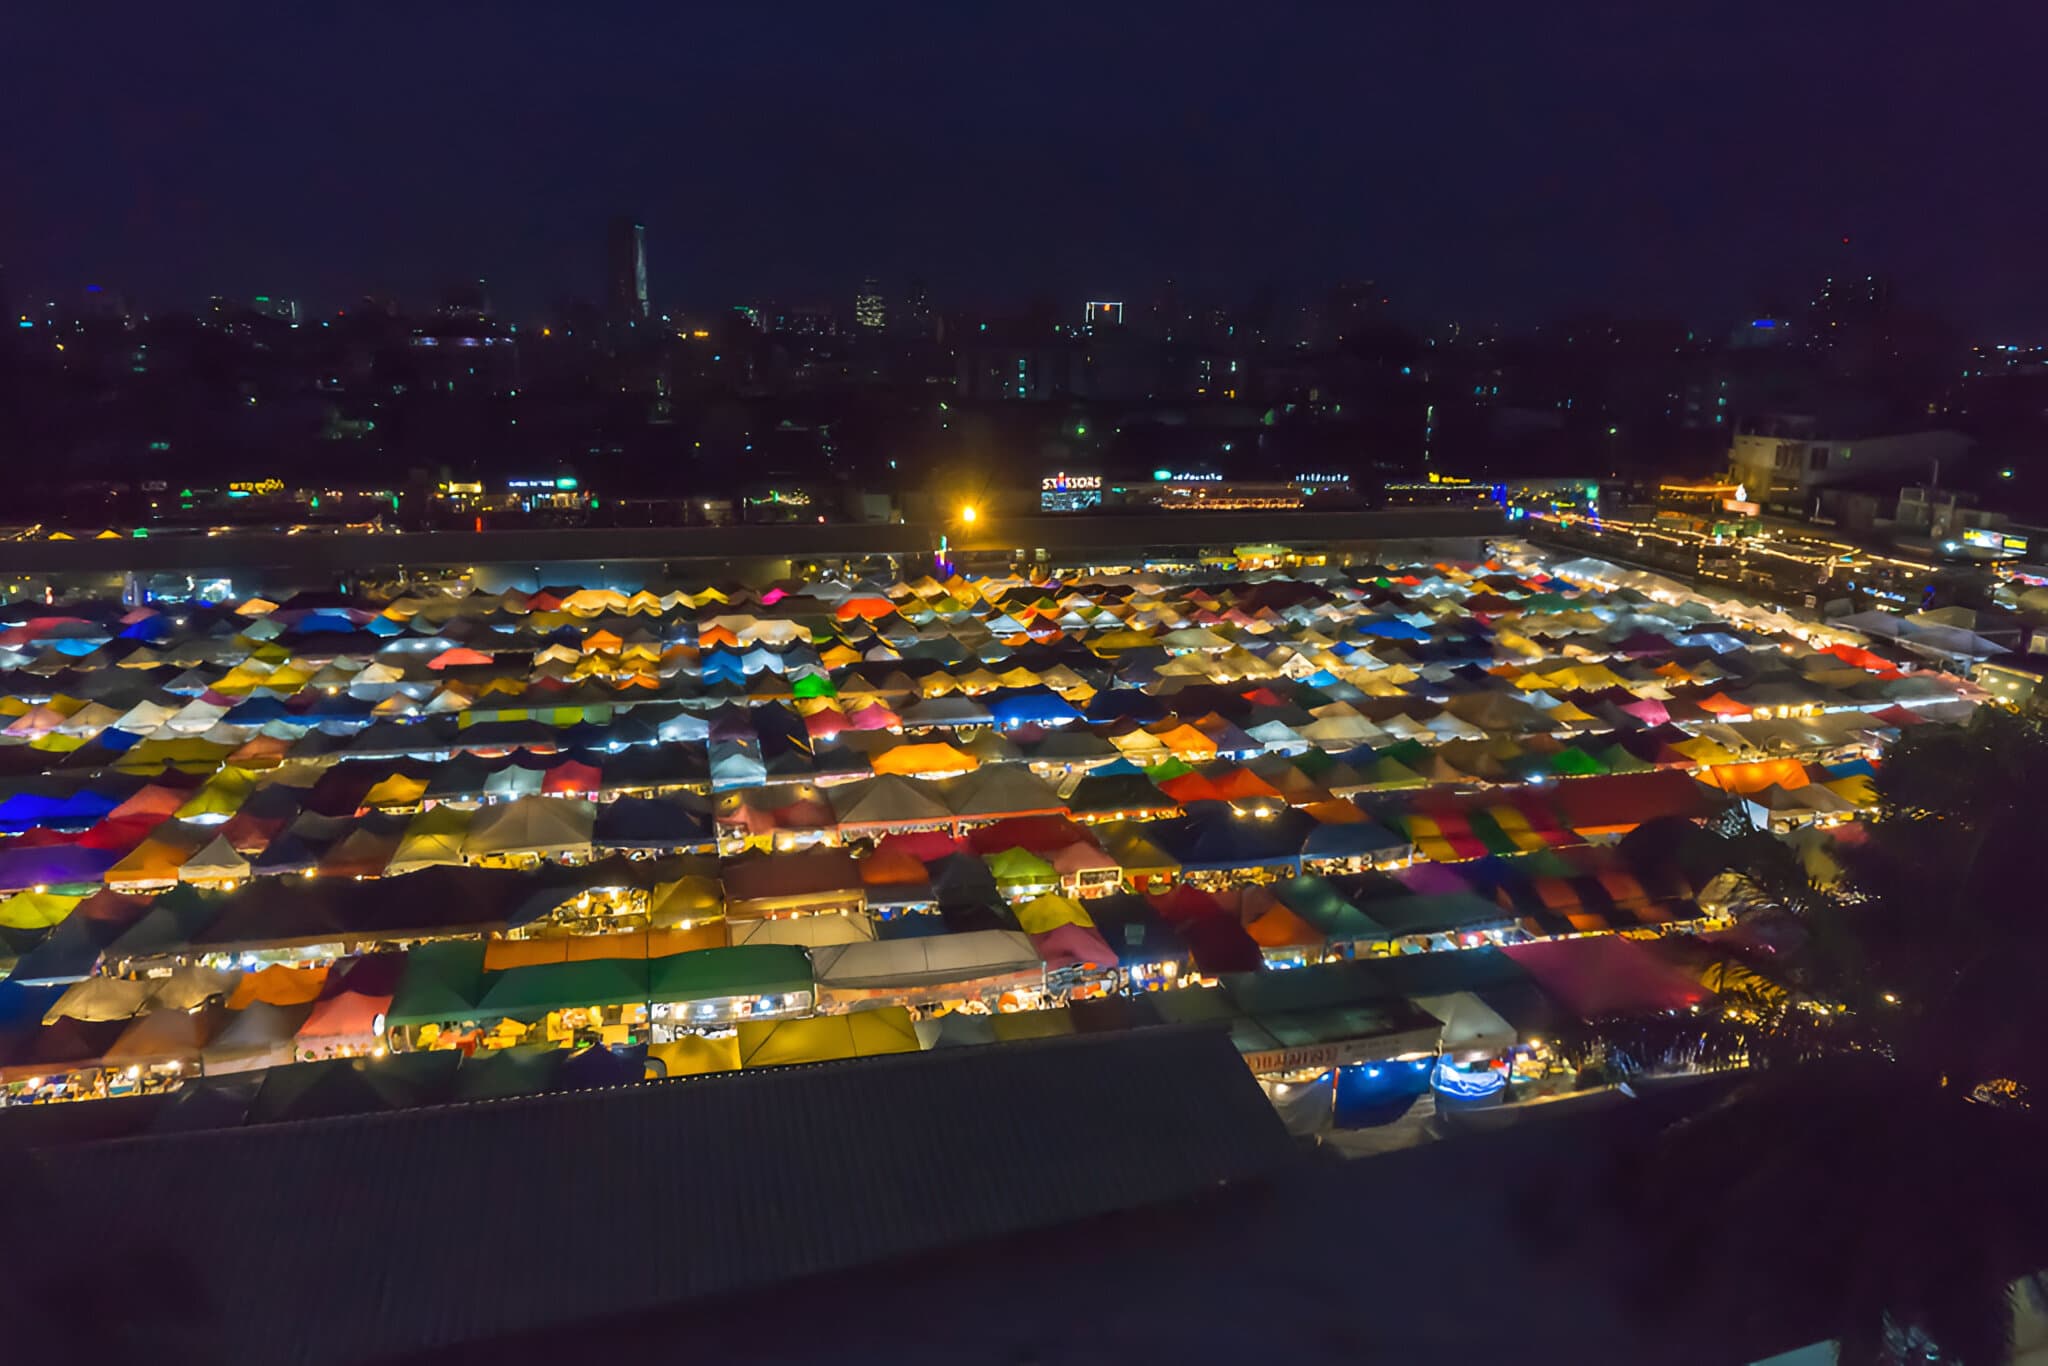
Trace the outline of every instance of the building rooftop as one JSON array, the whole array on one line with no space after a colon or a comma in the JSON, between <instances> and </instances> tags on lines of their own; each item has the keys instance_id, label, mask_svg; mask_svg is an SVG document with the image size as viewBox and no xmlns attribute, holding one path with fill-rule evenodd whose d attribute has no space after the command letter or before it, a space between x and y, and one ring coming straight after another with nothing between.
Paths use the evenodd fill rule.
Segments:
<instances>
[{"instance_id":1,"label":"building rooftop","mask_svg":"<svg viewBox=\"0 0 2048 1366\"><path fill-rule=\"evenodd\" d=\"M63 1208L37 1258L44 1307L117 1275L116 1297L133 1303L142 1265L192 1340L239 1345L274 1363L351 1363L556 1329L814 1277L835 1279L860 1266L1191 1197L1275 1173L1298 1153L1223 1031L1187 1028L1056 1039L338 1119L54 1147L36 1154L43 1195ZM31 1331L90 1333L92 1324L24 1320L18 1307L9 1319ZM70 1359L94 1359L101 1345L81 1338ZM813 1322L808 1340L841 1342L827 1324ZM15 1212L30 1215L39 1193L29 1192Z\"/></svg>"}]
</instances>

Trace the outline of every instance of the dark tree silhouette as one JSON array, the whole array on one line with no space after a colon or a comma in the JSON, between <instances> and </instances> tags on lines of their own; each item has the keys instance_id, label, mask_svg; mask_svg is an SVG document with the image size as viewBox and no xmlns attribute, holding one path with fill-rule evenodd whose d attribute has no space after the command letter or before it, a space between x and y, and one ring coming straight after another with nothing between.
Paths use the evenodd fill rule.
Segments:
<instances>
[{"instance_id":1,"label":"dark tree silhouette","mask_svg":"<svg viewBox=\"0 0 2048 1366\"><path fill-rule=\"evenodd\" d=\"M1876 784L1881 803L1862 843L1845 850L1846 883L1826 893L1808 882L1785 847L1763 836L1731 840L1730 860L1807 931L1785 974L1805 1002L1766 1020L1753 1052L1757 1075L1712 1109L1672 1128L1627 1185L1656 1280L1707 1276L1739 1287L1748 1306L1778 1306L1787 1322L1811 1322L1841 1342L1844 1366L1917 1360L1996 1366L2011 1360L2011 1282L2048 1266L2048 1200L2037 1173L2048 1139L2042 1106L2048 1103L2048 993L2037 985L2047 941L2048 733L2039 721L1985 708L1967 727L1916 727L1891 747Z\"/></svg>"}]
</instances>

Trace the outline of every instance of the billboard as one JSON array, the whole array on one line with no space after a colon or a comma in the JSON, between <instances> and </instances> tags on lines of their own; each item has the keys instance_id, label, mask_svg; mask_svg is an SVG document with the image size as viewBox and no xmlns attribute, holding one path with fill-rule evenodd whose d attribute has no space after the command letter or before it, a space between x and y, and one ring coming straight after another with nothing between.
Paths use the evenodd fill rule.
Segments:
<instances>
[{"instance_id":1,"label":"billboard","mask_svg":"<svg viewBox=\"0 0 2048 1366\"><path fill-rule=\"evenodd\" d=\"M2023 556L2028 552L2029 543L2026 537L1990 529L1973 527L1963 529L1962 536L1963 543L1972 548L2006 555Z\"/></svg>"},{"instance_id":2,"label":"billboard","mask_svg":"<svg viewBox=\"0 0 2048 1366\"><path fill-rule=\"evenodd\" d=\"M1040 509L1047 512L1069 512L1100 506L1102 499L1102 476L1094 474L1069 474L1064 471L1041 478Z\"/></svg>"}]
</instances>

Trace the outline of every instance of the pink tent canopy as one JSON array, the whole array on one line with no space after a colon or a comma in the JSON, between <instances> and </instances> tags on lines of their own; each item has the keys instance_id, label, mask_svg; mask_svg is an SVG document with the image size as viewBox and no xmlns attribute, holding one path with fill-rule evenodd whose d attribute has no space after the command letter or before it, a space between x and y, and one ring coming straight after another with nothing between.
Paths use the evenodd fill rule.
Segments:
<instances>
[{"instance_id":1,"label":"pink tent canopy","mask_svg":"<svg viewBox=\"0 0 2048 1366\"><path fill-rule=\"evenodd\" d=\"M1713 993L1658 953L1653 944L1612 935L1505 946L1502 951L1523 968L1545 992L1583 1019L1591 1020L1687 1009L1711 1000Z\"/></svg>"}]
</instances>

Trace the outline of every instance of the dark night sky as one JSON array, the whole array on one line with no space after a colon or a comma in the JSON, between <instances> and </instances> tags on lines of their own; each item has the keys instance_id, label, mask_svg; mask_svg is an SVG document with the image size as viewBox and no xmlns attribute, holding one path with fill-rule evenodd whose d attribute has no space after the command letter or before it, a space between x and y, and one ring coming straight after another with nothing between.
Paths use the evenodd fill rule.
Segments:
<instances>
[{"instance_id":1,"label":"dark night sky","mask_svg":"<svg viewBox=\"0 0 2048 1366\"><path fill-rule=\"evenodd\" d=\"M1020 300L1032 290L1145 299L1169 273L1202 291L1376 277L1411 316L1529 320L1579 308L1710 320L1804 293L1817 272L1891 270L1908 298L1975 326L2034 336L2048 315L2039 84L2048 20L2023 0L1964 7L1872 0L1597 4L1165 3L590 3L200 3L8 5L0 16L0 259L18 286L117 285L151 306L270 291L332 306L378 286L418 299L450 279L484 275L512 311L599 290L604 220L622 209L646 219L656 304L701 307L772 295L847 294L863 274L927 276L940 303Z\"/></svg>"}]
</instances>

